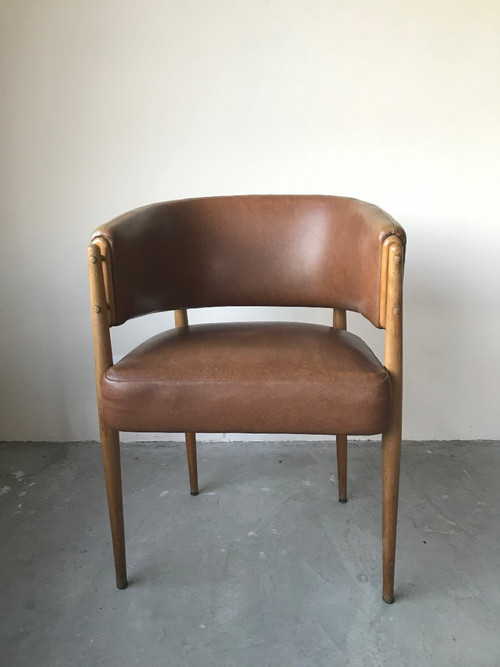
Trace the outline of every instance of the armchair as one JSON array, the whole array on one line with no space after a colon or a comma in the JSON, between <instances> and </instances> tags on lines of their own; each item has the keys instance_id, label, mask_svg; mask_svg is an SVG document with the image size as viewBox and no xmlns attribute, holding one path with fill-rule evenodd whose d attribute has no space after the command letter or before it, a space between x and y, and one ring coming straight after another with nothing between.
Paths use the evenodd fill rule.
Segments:
<instances>
[{"instance_id":1,"label":"armchair","mask_svg":"<svg viewBox=\"0 0 500 667\"><path fill-rule=\"evenodd\" d=\"M401 434L402 374L402 290L405 238L403 228L379 208L354 199L325 196L281 196L267 195L202 198L153 204L131 211L96 229L88 249L98 414L118 589L127 587L119 441L119 431L150 432L185 432L191 494L198 494L196 432L310 433L336 436L339 500L347 501L347 436L382 433L383 600L394 601L394 573ZM214 306L297 306L333 308L333 327L301 323L251 322L189 325L187 309ZM166 310L175 310L175 327L148 340L114 363L109 329L137 316ZM361 339L346 330L346 311L359 312L385 333L384 365Z\"/></svg>"}]
</instances>

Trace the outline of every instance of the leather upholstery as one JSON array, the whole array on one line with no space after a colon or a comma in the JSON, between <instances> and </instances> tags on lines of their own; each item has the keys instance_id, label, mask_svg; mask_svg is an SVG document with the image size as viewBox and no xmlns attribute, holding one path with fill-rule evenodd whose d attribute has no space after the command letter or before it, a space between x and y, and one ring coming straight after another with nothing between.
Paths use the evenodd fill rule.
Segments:
<instances>
[{"instance_id":1,"label":"leather upholstery","mask_svg":"<svg viewBox=\"0 0 500 667\"><path fill-rule=\"evenodd\" d=\"M354 199L324 196L276 196L266 195L191 199L155 204L131 211L96 230L92 238L103 237L108 241L111 255L112 278L116 316L112 324L121 324L130 318L155 311L210 306L310 306L339 307L361 313L378 327L382 243L389 235L397 235L405 242L404 231L393 219L377 207Z\"/></svg>"},{"instance_id":2,"label":"leather upholstery","mask_svg":"<svg viewBox=\"0 0 500 667\"><path fill-rule=\"evenodd\" d=\"M390 378L386 370L361 339L350 333L319 325L291 323L240 323L196 325L166 332L152 338L135 349L108 370L102 382L102 409L105 423L121 431L306 433L329 434L372 434L382 432L387 425L391 394Z\"/></svg>"}]
</instances>

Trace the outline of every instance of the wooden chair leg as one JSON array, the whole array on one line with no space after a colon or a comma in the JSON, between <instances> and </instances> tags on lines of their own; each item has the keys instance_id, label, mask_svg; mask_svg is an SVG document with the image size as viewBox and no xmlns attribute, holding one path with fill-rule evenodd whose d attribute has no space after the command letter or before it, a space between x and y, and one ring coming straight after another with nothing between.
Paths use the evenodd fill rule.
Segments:
<instances>
[{"instance_id":1,"label":"wooden chair leg","mask_svg":"<svg viewBox=\"0 0 500 667\"><path fill-rule=\"evenodd\" d=\"M337 435L336 438L337 462L338 484L339 502L346 503L347 501L347 435Z\"/></svg>"},{"instance_id":2,"label":"wooden chair leg","mask_svg":"<svg viewBox=\"0 0 500 667\"><path fill-rule=\"evenodd\" d=\"M107 495L112 538L116 578L117 589L125 589L128 584L127 580L124 523L120 458L119 439L118 431L101 426L101 441L102 455Z\"/></svg>"},{"instance_id":3,"label":"wooden chair leg","mask_svg":"<svg viewBox=\"0 0 500 667\"><path fill-rule=\"evenodd\" d=\"M198 484L197 461L196 434L191 432L185 433L186 446L188 465L191 495L194 496L198 495Z\"/></svg>"},{"instance_id":4,"label":"wooden chair leg","mask_svg":"<svg viewBox=\"0 0 500 667\"><path fill-rule=\"evenodd\" d=\"M382 528L383 536L383 598L386 603L394 603L394 584L396 541L399 486L401 443L401 429L394 429L382 435L382 490L383 524Z\"/></svg>"}]
</instances>

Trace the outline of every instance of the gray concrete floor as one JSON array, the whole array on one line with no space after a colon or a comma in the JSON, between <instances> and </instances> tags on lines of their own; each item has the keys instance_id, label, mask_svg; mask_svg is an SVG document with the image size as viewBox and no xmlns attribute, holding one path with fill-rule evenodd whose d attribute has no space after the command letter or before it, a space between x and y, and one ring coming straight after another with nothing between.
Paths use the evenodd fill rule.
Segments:
<instances>
[{"instance_id":1,"label":"gray concrete floor","mask_svg":"<svg viewBox=\"0 0 500 667\"><path fill-rule=\"evenodd\" d=\"M123 445L125 505L130 588L120 592L114 586L109 531L99 449L95 443L49 444L0 444L0 528L1 590L0 663L6 667L133 666L370 666L500 666L500 442L405 443L403 454L395 605L381 601L380 486L379 444L351 443L349 450L349 501L345 506L336 501L335 453L332 443L277 443L199 444L200 496L190 497L184 448L176 443Z\"/></svg>"}]
</instances>

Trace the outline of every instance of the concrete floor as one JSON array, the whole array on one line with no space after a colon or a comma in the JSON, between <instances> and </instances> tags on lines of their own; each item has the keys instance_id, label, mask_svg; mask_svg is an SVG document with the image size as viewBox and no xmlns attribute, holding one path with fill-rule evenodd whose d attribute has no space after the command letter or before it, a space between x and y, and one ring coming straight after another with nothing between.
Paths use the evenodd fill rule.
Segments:
<instances>
[{"instance_id":1,"label":"concrete floor","mask_svg":"<svg viewBox=\"0 0 500 667\"><path fill-rule=\"evenodd\" d=\"M184 448L176 443L123 445L125 504L130 587L122 592L114 587L109 530L99 451L97 444L0 444L0 588L1 594L0 663L6 667L223 666L296 667L319 666L500 666L500 442L404 444L395 605L381 601L380 490L379 444L350 443L349 502L345 506L336 501L335 453L331 443L283 443L199 444L200 496L190 497Z\"/></svg>"}]
</instances>

